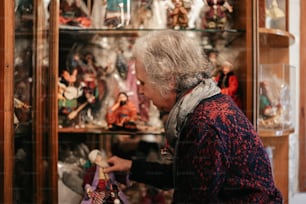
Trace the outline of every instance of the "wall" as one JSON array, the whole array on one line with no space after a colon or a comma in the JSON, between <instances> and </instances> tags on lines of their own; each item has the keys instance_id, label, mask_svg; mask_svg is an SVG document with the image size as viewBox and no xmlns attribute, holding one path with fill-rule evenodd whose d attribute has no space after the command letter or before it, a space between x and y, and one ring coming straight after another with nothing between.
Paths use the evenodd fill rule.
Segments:
<instances>
[{"instance_id":1,"label":"wall","mask_svg":"<svg viewBox=\"0 0 306 204\"><path fill-rule=\"evenodd\" d=\"M299 126L299 119L298 115L299 111L299 87L300 81L299 83L300 63L299 65L300 57L300 16L300 0L289 0L289 32L295 36L295 43L290 46L290 65L294 65L295 69L293 74L295 75L295 79L293 87L297 87L293 90L296 98L295 99L293 107L294 108L293 113L296 117L294 117L295 133L290 136L289 147L290 145L289 154L289 201L290 203L290 198L294 197L298 192L298 182L299 148L298 138Z\"/></svg>"}]
</instances>

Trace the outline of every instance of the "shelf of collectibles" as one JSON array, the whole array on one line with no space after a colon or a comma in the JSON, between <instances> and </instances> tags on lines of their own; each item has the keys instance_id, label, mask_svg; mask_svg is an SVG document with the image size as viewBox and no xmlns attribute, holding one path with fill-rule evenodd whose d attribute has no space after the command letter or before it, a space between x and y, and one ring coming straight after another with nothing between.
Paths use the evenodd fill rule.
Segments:
<instances>
[{"instance_id":1,"label":"shelf of collectibles","mask_svg":"<svg viewBox=\"0 0 306 204\"><path fill-rule=\"evenodd\" d=\"M61 172L72 163L81 168L84 175L84 165L76 158L88 158L83 152L89 152L91 148L103 147L108 156L110 150L124 157L145 155L148 159L160 159L159 149L163 142L163 129L164 115L158 111L150 101L142 95L137 94L138 87L135 72L135 64L131 52L136 38L148 32L165 29L174 29L180 32L184 32L197 39L203 45L203 49L210 57L211 62L219 69L228 62L230 63L231 71L236 71L235 63L240 51L239 49L231 50L230 45L246 33L243 29L234 29L233 15L235 14L235 1L224 0L122 0L60 0L60 30L58 94L58 122L60 138L59 149L59 172ZM171 197L171 192L163 191L141 184L135 183L131 186L123 190L128 196L130 203L142 203L150 201L158 203L166 203ZM82 198L83 192L79 185L71 186L72 180L67 178L70 174L61 174L59 189L63 188L65 191L58 191L60 203L74 203ZM124 115L130 116L136 112L126 123L117 122L114 126L114 121L122 121L118 118L114 118L108 114L112 108L124 111ZM88 135L99 135L95 145ZM119 101L120 96L123 92L125 96L125 101ZM135 146L136 141L137 151L131 151L131 147ZM81 183L80 177L75 177L74 181ZM134 107L124 106L128 103L132 103ZM69 197L77 199L64 200ZM111 143L107 138L111 136ZM85 141L84 133L87 137Z\"/></svg>"},{"instance_id":2,"label":"shelf of collectibles","mask_svg":"<svg viewBox=\"0 0 306 204\"><path fill-rule=\"evenodd\" d=\"M162 29L175 29L182 32L186 32L190 35L198 39L207 53L217 52L218 64L226 60L235 61L235 57L239 54L229 50L228 46L242 35L245 31L231 28L233 24L231 16L234 12L234 2L230 1L175 0L133 1L126 0L106 1L61 0L60 5L60 54L58 90L59 124L60 129L68 127L80 128L89 125L95 125L107 128L106 117L106 111L113 103L118 93L123 91L127 93L131 101L135 103L140 122L148 122L149 116L150 103L137 95L137 82L134 71L134 63L131 57L131 52L135 39L146 32Z\"/></svg>"}]
</instances>

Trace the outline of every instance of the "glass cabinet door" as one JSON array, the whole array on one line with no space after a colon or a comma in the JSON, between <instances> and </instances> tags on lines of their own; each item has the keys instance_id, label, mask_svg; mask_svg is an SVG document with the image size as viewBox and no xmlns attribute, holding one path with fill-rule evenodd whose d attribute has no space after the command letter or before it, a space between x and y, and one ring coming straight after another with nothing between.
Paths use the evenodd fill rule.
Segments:
<instances>
[{"instance_id":1,"label":"glass cabinet door","mask_svg":"<svg viewBox=\"0 0 306 204\"><path fill-rule=\"evenodd\" d=\"M13 197L14 203L42 203L44 198L43 193L43 187L45 171L45 167L48 162L44 159L43 148L45 141L42 135L47 136L46 131L48 120L48 115L46 111L47 97L48 99L47 91L48 87L46 77L48 66L48 54L47 27L48 21L47 17L48 11L48 6L46 1L26 0L21 1L16 1L14 10L15 14L15 36L14 59L14 92L13 96L14 108L14 159L13 182Z\"/></svg>"}]
</instances>

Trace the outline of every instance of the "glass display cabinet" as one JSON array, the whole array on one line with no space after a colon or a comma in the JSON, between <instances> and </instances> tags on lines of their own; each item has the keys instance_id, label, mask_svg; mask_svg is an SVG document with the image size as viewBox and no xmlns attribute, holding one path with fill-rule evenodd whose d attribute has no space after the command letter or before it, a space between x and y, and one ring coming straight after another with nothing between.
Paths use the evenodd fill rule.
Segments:
<instances>
[{"instance_id":1,"label":"glass display cabinet","mask_svg":"<svg viewBox=\"0 0 306 204\"><path fill-rule=\"evenodd\" d=\"M284 203L288 203L289 167L289 135L295 131L293 127L294 123L292 111L293 111L292 105L295 101L295 90L294 85L295 69L289 64L289 47L294 43L295 39L293 35L288 31L289 25L288 21L289 7L289 0L258 0L258 7L258 57L255 72L257 73L256 82L256 104L255 108L257 129L266 147L270 150L272 162L274 169L274 176L276 184L282 193L284 198ZM272 105L270 110L264 105L270 100L272 100Z\"/></svg>"},{"instance_id":2,"label":"glass display cabinet","mask_svg":"<svg viewBox=\"0 0 306 204\"><path fill-rule=\"evenodd\" d=\"M261 133L269 131L274 131L276 135L280 134L284 131L293 129L293 115L292 111L293 109L292 105L294 104L295 100L295 94L294 87L292 87L292 84L295 80L295 68L289 65L283 64L261 64L259 68L258 75L258 87L259 91L258 98L258 106L257 111L258 116L257 123L258 129Z\"/></svg>"},{"instance_id":3,"label":"glass display cabinet","mask_svg":"<svg viewBox=\"0 0 306 204\"><path fill-rule=\"evenodd\" d=\"M238 76L243 111L258 129L265 145L273 147L273 164L276 183L284 195L286 204L288 200L288 135L286 130L291 130L290 113L287 109L288 101L284 99L279 106L274 104L276 110L280 106L283 113L280 123L270 124L266 117L260 115L258 108L259 100L260 82L269 81L264 77L275 74L279 94L276 98L282 99L288 88L291 94L291 80L287 80L287 72L290 72L288 48L294 41L294 37L288 31L288 0L257 0L249 1L227 0L226 21L222 18L211 18L209 12L200 14L203 2L194 0L199 6L191 6L190 1L185 1L184 9L188 12L192 11L188 23L185 17L176 16L175 7L166 4L172 1L136 1L122 0L114 1L82 0L78 12L69 10L69 6L75 1L57 0L44 1L36 0L27 0L15 5L10 1L1 1L0 6L0 13L7 21L0 21L2 30L0 45L5 48L5 53L1 52L4 62L0 61L1 69L1 94L6 96L1 100L0 107L4 111L0 113L0 128L4 134L1 138L1 173L1 184L8 187L1 190L0 202L7 203L19 202L46 203L61 203L63 189L59 179L63 172L58 170L63 156L72 157L75 149L82 151L82 143L94 148L99 147L110 147L114 133L105 129L104 116L106 106L110 105L117 90L123 87L127 92L125 65L131 66L129 55L133 41L146 32L162 29L175 29L179 32L186 32L197 39L207 54L215 53L210 57L218 69L223 61L230 59ZM80 75L75 83L59 83L65 75L63 71L68 70L68 77L73 78L73 71L69 70L74 65L73 58L79 54L84 59L90 59L89 52L97 59L96 64L101 72L96 83L82 82L87 78ZM75 100L79 89L84 91L84 84L88 86L95 85L93 94L100 103L97 111L90 110L87 102ZM262 132L273 128L281 128L284 134L278 135ZM285 21L282 15L276 14L277 19L273 19L272 11L277 10L275 6L284 12ZM76 114L72 121L66 118L73 110ZM17 159L30 159L26 167L23 162ZM167 13L171 11L172 19L167 19ZM213 8L206 8L207 11L213 12ZM68 91L65 95L62 88ZM78 202L71 198L70 202ZM267 122L271 126L264 126ZM295 98L290 95L290 100ZM267 15L261 16L267 11ZM14 36L13 42L10 36ZM114 89L102 89L106 87Z\"/></svg>"}]
</instances>

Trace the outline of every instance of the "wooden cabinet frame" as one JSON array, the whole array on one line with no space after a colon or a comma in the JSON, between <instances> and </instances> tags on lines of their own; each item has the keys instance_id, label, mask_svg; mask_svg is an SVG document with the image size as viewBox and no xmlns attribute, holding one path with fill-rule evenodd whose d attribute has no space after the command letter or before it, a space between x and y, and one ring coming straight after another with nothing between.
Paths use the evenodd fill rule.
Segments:
<instances>
[{"instance_id":1,"label":"wooden cabinet frame","mask_svg":"<svg viewBox=\"0 0 306 204\"><path fill-rule=\"evenodd\" d=\"M13 37L14 29L14 10L13 1L1 1L0 6L0 31L2 35L0 39L0 92L1 96L0 105L0 160L0 185L2 186L0 196L0 203L13 203L13 185L12 187L13 180L12 176L13 166L13 137L14 137L13 128L13 82L14 60L14 41Z\"/></svg>"},{"instance_id":2,"label":"wooden cabinet frame","mask_svg":"<svg viewBox=\"0 0 306 204\"><path fill-rule=\"evenodd\" d=\"M306 25L305 27L306 19L306 14L304 11L306 7L306 2L301 0L300 3L300 75L299 73L300 79L300 96L299 119L299 172L299 189L302 193L306 191L306 174L305 170L306 166L306 156L305 158L306 150L306 96L306 91L304 82L306 74L306 70L305 70L304 66L306 63Z\"/></svg>"},{"instance_id":3,"label":"wooden cabinet frame","mask_svg":"<svg viewBox=\"0 0 306 204\"><path fill-rule=\"evenodd\" d=\"M45 31L41 17L42 8L40 0L34 0L35 15L34 30L35 34L34 47L36 49L34 74L35 78L34 91L35 94L33 104L35 108L33 116L33 137L35 141L34 155L35 183L34 196L35 203L58 203L58 177L57 172L58 150L58 118L57 89L59 52L59 21L58 17L59 9L59 0L51 0L50 11L49 30ZM13 183L12 179L13 175L14 140L13 121L13 90L14 52L14 23L14 2L5 0L0 2L0 30L2 34L0 38L0 45L2 49L0 51L1 58L0 63L0 94L5 95L0 102L0 110L4 110L0 115L0 155L1 159L0 168L0 184L6 187L1 189L0 198L0 203L13 203ZM237 0L236 8L239 15L234 16L234 20L236 24L237 28L245 30L244 36L240 39L232 44L233 49L241 47L245 48L239 57L241 58L239 66L243 69L240 74L243 79L241 84L243 91L244 110L248 118L254 123L256 118L254 112L256 105L256 101L254 97L256 90L255 82L254 81L256 74L254 67L258 66L258 50L257 0L245 0L241 2ZM44 44L46 38L48 38L49 49L49 67L46 73L43 72L42 56L41 48ZM47 167L43 164L47 162Z\"/></svg>"}]
</instances>

